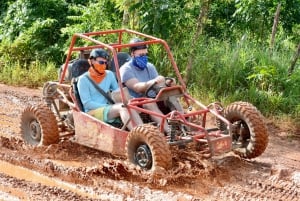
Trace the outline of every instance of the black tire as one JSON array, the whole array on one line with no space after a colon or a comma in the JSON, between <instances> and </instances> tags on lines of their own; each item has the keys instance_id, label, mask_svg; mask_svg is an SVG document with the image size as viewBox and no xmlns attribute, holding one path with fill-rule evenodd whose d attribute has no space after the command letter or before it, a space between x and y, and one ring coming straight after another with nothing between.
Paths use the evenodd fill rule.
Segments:
<instances>
[{"instance_id":1,"label":"black tire","mask_svg":"<svg viewBox=\"0 0 300 201\"><path fill-rule=\"evenodd\" d=\"M126 152L128 160L132 163L139 166L143 169L150 170L154 170L158 167L162 167L166 170L170 169L172 165L172 157L171 152L167 143L165 137L157 128L152 125L144 124L145 125L138 126L130 131L126 141Z\"/></svg>"},{"instance_id":2,"label":"black tire","mask_svg":"<svg viewBox=\"0 0 300 201\"><path fill-rule=\"evenodd\" d=\"M42 104L41 104L37 106L30 106L24 109L24 110L21 115L21 130L22 136L25 142L31 145L41 146L42 145L48 145L58 143L59 139L59 132L56 118L53 113L46 105Z\"/></svg>"},{"instance_id":3,"label":"black tire","mask_svg":"<svg viewBox=\"0 0 300 201\"><path fill-rule=\"evenodd\" d=\"M251 159L256 157L262 154L265 150L267 146L268 142L268 134L267 127L265 123L263 115L258 111L256 107L249 103L245 102L235 102L226 107L224 114L225 118L229 120L233 125L234 129L233 130L233 151L237 154L243 158Z\"/></svg>"}]
</instances>

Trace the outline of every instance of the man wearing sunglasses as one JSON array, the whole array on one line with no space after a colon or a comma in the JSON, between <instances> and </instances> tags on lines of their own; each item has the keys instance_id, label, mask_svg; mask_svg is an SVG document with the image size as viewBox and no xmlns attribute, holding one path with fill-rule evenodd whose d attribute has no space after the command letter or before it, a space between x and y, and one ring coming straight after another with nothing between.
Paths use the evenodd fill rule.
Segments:
<instances>
[{"instance_id":1,"label":"man wearing sunglasses","mask_svg":"<svg viewBox=\"0 0 300 201\"><path fill-rule=\"evenodd\" d=\"M98 119L107 123L113 123L116 121L117 117L121 117L123 123L127 123L130 116L126 107L121 104L123 103L109 104L106 96L102 95L94 85L93 82L106 93L110 91L120 90L113 72L106 69L109 56L106 50L100 48L98 49L94 49L90 54L89 60L90 66L89 71L79 77L78 84L78 90L82 104L83 104L84 111ZM143 123L138 114L134 111L132 111L133 118L137 126L138 125ZM130 131L133 127L131 119L127 125L127 126Z\"/></svg>"}]
</instances>

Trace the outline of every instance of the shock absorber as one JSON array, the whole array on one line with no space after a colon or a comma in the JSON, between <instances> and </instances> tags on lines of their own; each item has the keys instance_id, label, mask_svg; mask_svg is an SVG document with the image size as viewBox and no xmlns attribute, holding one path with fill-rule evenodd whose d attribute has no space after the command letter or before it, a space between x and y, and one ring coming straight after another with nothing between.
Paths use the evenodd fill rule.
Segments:
<instances>
[{"instance_id":1,"label":"shock absorber","mask_svg":"<svg viewBox=\"0 0 300 201\"><path fill-rule=\"evenodd\" d=\"M48 82L44 84L43 91L43 97L45 101L49 108L50 106L51 108L51 104L52 104L55 97L57 93L57 87L56 83L54 83Z\"/></svg>"},{"instance_id":2,"label":"shock absorber","mask_svg":"<svg viewBox=\"0 0 300 201\"><path fill-rule=\"evenodd\" d=\"M44 84L43 91L43 98L45 101L48 107L58 116L60 116L59 113L59 111L56 104L55 105L55 101L54 101L58 94L57 89L57 83L52 82L48 82Z\"/></svg>"},{"instance_id":3,"label":"shock absorber","mask_svg":"<svg viewBox=\"0 0 300 201\"><path fill-rule=\"evenodd\" d=\"M168 119L169 128L170 132L169 130L170 135L169 133L170 137L170 142L174 142L176 139L176 131L178 127L178 121L176 120L171 120L173 119L169 120Z\"/></svg>"}]
</instances>

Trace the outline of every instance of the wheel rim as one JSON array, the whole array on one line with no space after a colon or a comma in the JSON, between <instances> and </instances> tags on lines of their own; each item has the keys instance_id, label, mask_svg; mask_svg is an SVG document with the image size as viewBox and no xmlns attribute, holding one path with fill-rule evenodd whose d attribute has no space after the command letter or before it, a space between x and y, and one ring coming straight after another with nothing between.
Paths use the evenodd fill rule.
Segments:
<instances>
[{"instance_id":1,"label":"wheel rim","mask_svg":"<svg viewBox=\"0 0 300 201\"><path fill-rule=\"evenodd\" d=\"M30 131L30 137L35 141L39 142L41 139L41 129L40 125L37 120L32 120L34 121L31 121L29 125Z\"/></svg>"},{"instance_id":2,"label":"wheel rim","mask_svg":"<svg viewBox=\"0 0 300 201\"><path fill-rule=\"evenodd\" d=\"M143 168L150 169L152 165L152 155L150 150L148 146L144 144L142 145L141 145L137 148L135 153L134 154L134 159L137 164L141 167Z\"/></svg>"},{"instance_id":3,"label":"wheel rim","mask_svg":"<svg viewBox=\"0 0 300 201\"><path fill-rule=\"evenodd\" d=\"M250 141L250 131L247 125L244 121L236 121L233 123L234 127L234 131L235 131L233 135L233 141L234 145L238 147L243 148L247 147Z\"/></svg>"}]
</instances>

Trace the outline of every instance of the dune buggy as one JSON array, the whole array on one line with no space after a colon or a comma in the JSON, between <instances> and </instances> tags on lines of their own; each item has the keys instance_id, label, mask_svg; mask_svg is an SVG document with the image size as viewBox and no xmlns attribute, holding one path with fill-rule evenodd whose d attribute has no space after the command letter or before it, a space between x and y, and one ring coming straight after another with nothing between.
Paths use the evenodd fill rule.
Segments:
<instances>
[{"instance_id":1,"label":"dune buggy","mask_svg":"<svg viewBox=\"0 0 300 201\"><path fill-rule=\"evenodd\" d=\"M66 59L59 81L50 81L44 84L43 91L44 104L27 106L21 116L21 130L24 141L32 145L47 145L58 143L60 139L68 137L76 143L113 154L126 156L130 162L147 170L153 170L158 166L167 169L172 168L172 148L193 149L211 156L231 151L244 158L253 158L262 154L268 145L268 135L264 117L252 104L245 102L235 102L224 108L221 104L217 102L206 105L195 99L189 94L169 47L164 40L128 29L121 29L80 34L74 34L71 41ZM144 125L137 125L130 131L126 129L126 122L116 125L108 124L98 120L82 111L76 87L76 79L71 81L64 78L70 68L70 62L76 55L88 52L95 48L104 48L110 52L120 90L114 101L121 102L129 111L137 110L143 119ZM118 56L132 45L158 45L165 51L176 76L176 86L160 87L151 86L143 98L128 98L126 90L120 81L120 74L119 70L122 62ZM177 98L185 109L184 113L177 111L171 106L167 104L170 98ZM142 108L144 104L156 102L163 111L163 115ZM162 123L158 125L152 122L148 116L155 115L162 119ZM144 42L133 44L126 42L133 37L143 38ZM169 126L169 133L163 133L163 122L167 122ZM155 91L155 97L147 96L148 91Z\"/></svg>"}]
</instances>

